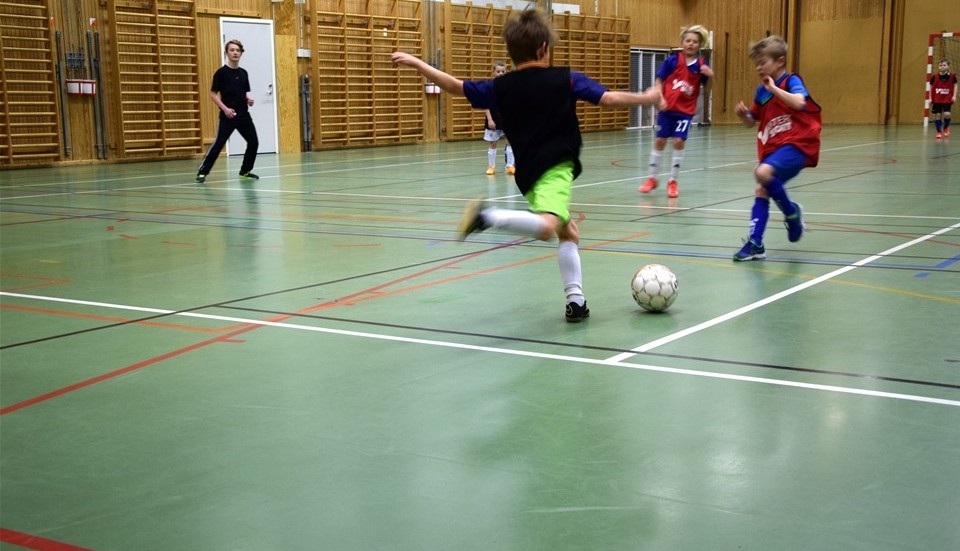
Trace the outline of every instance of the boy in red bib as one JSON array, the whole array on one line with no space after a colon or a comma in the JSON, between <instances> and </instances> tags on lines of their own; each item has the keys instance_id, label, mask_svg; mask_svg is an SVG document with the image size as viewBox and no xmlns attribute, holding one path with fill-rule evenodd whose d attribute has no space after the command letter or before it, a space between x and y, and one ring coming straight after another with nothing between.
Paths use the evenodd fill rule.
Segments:
<instances>
[{"instance_id":1,"label":"boy in red bib","mask_svg":"<svg viewBox=\"0 0 960 551\"><path fill-rule=\"evenodd\" d=\"M648 193L658 186L657 177L663 153L668 140L673 137L673 148L671 169L667 187L667 196L671 198L679 197L678 178L680 165L683 159L685 146L691 121L696 111L698 99L702 85L706 85L713 72L700 55L701 48L707 46L709 35L707 29L699 24L682 29L680 34L681 44L681 51L671 55L663 62L657 71L654 88L662 93L662 99L659 106L656 137L649 164L650 171L647 179L637 190L642 193Z\"/></svg>"},{"instance_id":2,"label":"boy in red bib","mask_svg":"<svg viewBox=\"0 0 960 551\"><path fill-rule=\"evenodd\" d=\"M781 37L774 35L757 42L751 47L750 56L754 62L762 83L757 89L753 103L749 109L742 101L736 106L735 113L748 128L759 122L758 142L758 156L760 161L754 173L757 183L748 239L742 248L733 256L734 261L760 260L766 258L763 237L769 215L770 198L784 214L789 242L800 241L804 231L801 205L790 200L784 185L805 167L817 166L820 148L821 110L818 104L811 98L800 76L785 72L787 44Z\"/></svg>"},{"instance_id":3,"label":"boy in red bib","mask_svg":"<svg viewBox=\"0 0 960 551\"><path fill-rule=\"evenodd\" d=\"M929 82L930 86L931 113L934 117L936 129L936 139L950 136L951 110L952 104L956 102L957 94L957 74L950 71L950 61L945 58L940 60L938 74L932 76Z\"/></svg>"}]
</instances>

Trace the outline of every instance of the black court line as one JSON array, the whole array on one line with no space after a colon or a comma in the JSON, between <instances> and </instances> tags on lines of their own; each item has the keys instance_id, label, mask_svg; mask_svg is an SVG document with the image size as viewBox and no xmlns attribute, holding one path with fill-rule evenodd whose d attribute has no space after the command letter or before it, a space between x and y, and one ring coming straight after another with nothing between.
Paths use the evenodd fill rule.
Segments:
<instances>
[{"instance_id":1,"label":"black court line","mask_svg":"<svg viewBox=\"0 0 960 551\"><path fill-rule=\"evenodd\" d=\"M382 270L360 274L323 282L311 284L234 299L227 301L199 306L132 319L124 321L49 336L0 346L0 350L30 345L78 335L160 319L185 313L197 312L201 310L220 307L227 308L230 304L325 286L411 269L454 260L512 246L514 243L506 243L478 251L471 251L459 254Z\"/></svg>"},{"instance_id":2,"label":"black court line","mask_svg":"<svg viewBox=\"0 0 960 551\"><path fill-rule=\"evenodd\" d=\"M738 366L751 367L843 377L918 385L960 390L960 385L930 381L828 370L782 365L720 359L698 356L670 354L651 352L637 352L631 349L570 343L537 339L523 338L495 334L434 328L318 315L304 314L236 306L223 306L224 309L243 311L267 315L281 315L293 318L303 318L328 321L441 334L485 338L522 343L538 344L583 350L590 350L619 353L631 352L639 355L706 362Z\"/></svg>"}]
</instances>

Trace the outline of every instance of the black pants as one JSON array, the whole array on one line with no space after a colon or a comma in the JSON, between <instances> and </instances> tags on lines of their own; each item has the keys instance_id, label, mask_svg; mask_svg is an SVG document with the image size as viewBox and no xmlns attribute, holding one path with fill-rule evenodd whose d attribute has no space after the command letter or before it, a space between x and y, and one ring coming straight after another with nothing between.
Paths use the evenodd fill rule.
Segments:
<instances>
[{"instance_id":1,"label":"black pants","mask_svg":"<svg viewBox=\"0 0 960 551\"><path fill-rule=\"evenodd\" d=\"M238 113L232 120L220 114L218 130L215 140L207 152L198 170L198 174L207 175L210 171L234 130L238 131L247 143L240 171L240 175L252 171L256 158L259 144L255 126L249 112Z\"/></svg>"}]
</instances>

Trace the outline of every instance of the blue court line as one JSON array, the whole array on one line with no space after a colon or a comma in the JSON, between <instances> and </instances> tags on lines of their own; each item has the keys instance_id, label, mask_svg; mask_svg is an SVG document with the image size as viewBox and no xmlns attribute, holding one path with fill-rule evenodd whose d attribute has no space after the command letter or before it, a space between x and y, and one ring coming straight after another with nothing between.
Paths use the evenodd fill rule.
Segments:
<instances>
[{"instance_id":1,"label":"blue court line","mask_svg":"<svg viewBox=\"0 0 960 551\"><path fill-rule=\"evenodd\" d=\"M960 254L957 255L942 262L934 266L933 269L944 269L955 263L960 262ZM928 272L918 272L914 277L921 278L925 278L931 274Z\"/></svg>"}]
</instances>

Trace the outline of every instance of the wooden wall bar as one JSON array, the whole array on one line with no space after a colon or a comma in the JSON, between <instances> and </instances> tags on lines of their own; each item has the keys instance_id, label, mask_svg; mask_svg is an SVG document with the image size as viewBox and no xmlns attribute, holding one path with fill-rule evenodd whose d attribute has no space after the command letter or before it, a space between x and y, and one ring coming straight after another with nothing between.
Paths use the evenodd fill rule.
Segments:
<instances>
[{"instance_id":1,"label":"wooden wall bar","mask_svg":"<svg viewBox=\"0 0 960 551\"><path fill-rule=\"evenodd\" d=\"M105 150L109 161L198 156L215 135L217 111L207 96L211 75L223 62L219 25L220 16L261 18L274 20L281 153L301 150L298 79L305 74L313 83L313 145L322 148L467 138L476 139L481 116L446 96L425 96L420 77L392 68L386 59L391 49L402 48L422 54L450 71L469 68L468 78L487 78L493 58L505 57L497 28L508 10L488 8L482 0L475 2L467 19L462 1L406 0L280 0L2 0L0 12L0 168L80 162L99 162ZM750 43L770 33L784 34L791 46L791 69L801 73L824 110L824 121L833 124L921 122L928 34L960 28L960 13L939 0L746 0L735 5L720 0L570 0L581 11L577 17L554 14L557 29L570 38L554 51L554 60L586 72L612 88L626 88L627 46L666 48L678 46L680 27L699 22L714 31L713 124L736 123L732 110L738 100L749 100L758 83L754 68L747 55ZM64 94L57 83L57 66L71 79L90 79L94 52L87 45L87 32L100 36L103 84L94 95ZM581 115L586 129L621 127L626 123L582 106ZM93 128L94 111L103 100L106 119L102 145ZM336 33L326 12L353 14L338 21ZM338 74L330 57L333 51L343 55ZM54 37L60 31L64 50L58 53ZM296 49L310 53L301 59Z\"/></svg>"},{"instance_id":2,"label":"wooden wall bar","mask_svg":"<svg viewBox=\"0 0 960 551\"><path fill-rule=\"evenodd\" d=\"M0 105L4 106L0 118L0 165L25 165L49 162L61 158L60 141L59 95L55 87L55 51L54 34L49 23L50 14L44 1L36 0L23 0L19 2L0 2Z\"/></svg>"}]
</instances>

